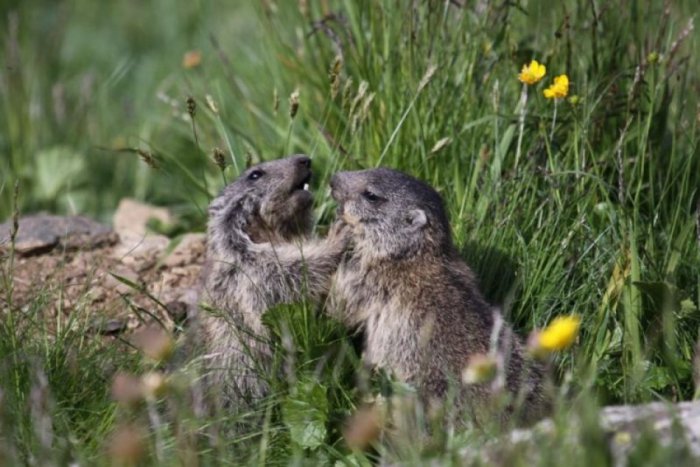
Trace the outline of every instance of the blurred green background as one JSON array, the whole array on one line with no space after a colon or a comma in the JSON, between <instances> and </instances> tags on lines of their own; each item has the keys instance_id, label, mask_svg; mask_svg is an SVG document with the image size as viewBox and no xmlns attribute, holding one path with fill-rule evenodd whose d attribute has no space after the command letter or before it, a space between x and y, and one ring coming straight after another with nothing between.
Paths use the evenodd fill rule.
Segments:
<instances>
[{"instance_id":1,"label":"blurred green background","mask_svg":"<svg viewBox=\"0 0 700 467\"><path fill-rule=\"evenodd\" d=\"M155 174L133 154L115 149L156 147L173 152L178 161L194 171L208 164L191 140L188 126L178 125L187 117L185 99L192 94L202 99L203 83L211 95L232 94L232 86L240 90L239 98L272 101L273 81L266 71L267 56L263 46L263 31L255 14L255 2L198 1L125 1L95 2L87 0L51 1L24 0L2 4L2 68L0 79L3 113L0 119L0 219L10 214L12 183L19 180L21 211L45 211L94 215L106 220L121 197L129 196L169 205L192 201L181 179L164 171ZM242 107L221 111L228 125L241 122L247 113ZM182 63L186 53L202 54L200 63L189 68ZM227 54L226 65L212 44L215 40L219 45L221 54Z\"/></svg>"}]
</instances>

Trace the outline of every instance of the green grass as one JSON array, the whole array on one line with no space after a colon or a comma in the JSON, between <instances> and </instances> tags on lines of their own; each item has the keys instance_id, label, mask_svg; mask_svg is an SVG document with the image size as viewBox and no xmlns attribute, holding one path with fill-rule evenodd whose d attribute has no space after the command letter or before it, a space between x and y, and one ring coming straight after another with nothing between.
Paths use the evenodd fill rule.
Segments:
<instances>
[{"instance_id":1,"label":"green grass","mask_svg":"<svg viewBox=\"0 0 700 467\"><path fill-rule=\"evenodd\" d=\"M328 225L334 210L325 187L333 171L384 165L404 170L433 184L446 198L455 239L491 301L500 305L522 335L561 314L579 313L584 324L578 345L556 361L552 371L562 387L561 434L549 444L542 462L609 462L596 429L583 423L578 447L572 445L565 428L597 404L687 400L696 394L692 365L700 320L700 265L699 32L687 28L696 2L629 1L597 2L472 2L463 11L440 1L308 1L309 11L302 15L297 2L151 2L147 4L24 0L3 6L0 135L0 220L12 215L14 182L18 182L20 211L80 212L107 220L121 197L130 196L171 207L180 215L180 230L203 229L207 201L248 162L301 152L314 156L319 226ZM4 300L0 328L0 460L55 459L59 462L107 463L106 436L125 421L152 426L145 412L118 409L108 393L114 370L140 373L149 367L136 356L84 339L87 308L57 334L32 317L56 297L38 296L30 310L18 310ZM381 442L369 456L349 455L338 431L359 400L357 360L343 329L306 311L290 330L295 347L293 379L273 381L276 395L254 413L264 422L246 436L218 443L204 436L194 449L203 464L336 462L365 463L379 455L408 462L431 456L447 462L463 449L481 445L481 435L469 431L434 435L431 442L400 449ZM544 81L529 89L520 160L516 164L520 67L534 57L548 66ZM304 448L290 431L290 407L322 406L308 425L325 429L321 444ZM552 134L553 105L541 92L560 73L567 73L578 102L560 101ZM655 450L653 443L636 457L657 465L684 459L678 448ZM160 433L162 464L178 457L176 431L167 425ZM211 423L187 414L185 403L179 405L183 423L196 432L208 432ZM200 49L202 64L192 69L182 68L183 53ZM334 366L316 364L344 348L350 356ZM222 173L211 158L215 147L224 151L229 166ZM196 101L196 139L186 105L188 96ZM289 95L299 89L298 115L290 119ZM54 436L47 447L41 445L47 417ZM136 150L152 155L159 168L146 166ZM157 436L151 429L149 457L155 463Z\"/></svg>"}]
</instances>

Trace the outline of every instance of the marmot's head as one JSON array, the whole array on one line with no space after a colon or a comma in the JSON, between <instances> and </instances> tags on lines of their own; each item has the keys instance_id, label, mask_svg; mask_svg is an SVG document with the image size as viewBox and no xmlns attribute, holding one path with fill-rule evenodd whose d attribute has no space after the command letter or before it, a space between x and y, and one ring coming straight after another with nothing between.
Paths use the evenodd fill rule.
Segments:
<instances>
[{"instance_id":1,"label":"marmot's head","mask_svg":"<svg viewBox=\"0 0 700 467\"><path fill-rule=\"evenodd\" d=\"M338 214L346 223L352 226L355 246L362 254L381 257L386 256L396 259L407 258L422 252L434 254L448 251L451 247L450 229L441 196L429 185L401 172L386 168L380 168L353 172L341 172L334 175L331 181L332 195L339 205Z\"/></svg>"},{"instance_id":2,"label":"marmot's head","mask_svg":"<svg viewBox=\"0 0 700 467\"><path fill-rule=\"evenodd\" d=\"M307 234L312 226L312 207L313 197L308 188L311 177L311 158L301 155L262 163L249 168L236 180L227 186L209 206L210 229L224 234L232 230L244 230L253 241L288 241L297 236Z\"/></svg>"}]
</instances>

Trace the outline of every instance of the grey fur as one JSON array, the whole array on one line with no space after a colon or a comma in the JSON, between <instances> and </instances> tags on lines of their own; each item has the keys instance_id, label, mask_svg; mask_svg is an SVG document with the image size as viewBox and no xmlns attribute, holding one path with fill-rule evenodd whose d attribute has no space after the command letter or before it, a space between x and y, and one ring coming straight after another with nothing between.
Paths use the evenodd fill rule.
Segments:
<instances>
[{"instance_id":1,"label":"grey fur","mask_svg":"<svg viewBox=\"0 0 700 467\"><path fill-rule=\"evenodd\" d=\"M201 316L199 334L206 352L205 363L208 373L205 380L208 387L217 387L221 390L223 406L230 406L263 397L268 391L258 373L265 370L269 355L268 334L261 320L263 313L274 305L318 298L328 290L331 276L336 268L347 241L334 229L325 240L308 239L312 224L312 195L302 188L311 176L310 159L303 155L259 164L250 168L222 191L209 207L207 258L203 271L203 285L200 300L209 303L216 313Z\"/></svg>"},{"instance_id":2,"label":"grey fur","mask_svg":"<svg viewBox=\"0 0 700 467\"><path fill-rule=\"evenodd\" d=\"M458 385L460 375L471 355L495 351L501 366L501 386L512 396L521 397L523 410L517 418L527 421L539 418L547 408L542 387L542 371L539 365L526 359L520 342L496 310L490 307L479 291L474 274L460 257L452 242L449 223L440 195L429 185L395 170L381 168L369 170L337 173L331 181L332 193L339 205L338 214L351 230L353 250L338 268L329 298L329 312L350 326L363 328L366 341L363 357L370 365L387 369L400 379L415 386L423 400L444 400L453 381ZM470 411L477 422L484 415L492 416L489 408L496 402L497 383L465 386L458 390L457 403ZM501 414L500 420L508 420L513 406Z\"/></svg>"}]
</instances>

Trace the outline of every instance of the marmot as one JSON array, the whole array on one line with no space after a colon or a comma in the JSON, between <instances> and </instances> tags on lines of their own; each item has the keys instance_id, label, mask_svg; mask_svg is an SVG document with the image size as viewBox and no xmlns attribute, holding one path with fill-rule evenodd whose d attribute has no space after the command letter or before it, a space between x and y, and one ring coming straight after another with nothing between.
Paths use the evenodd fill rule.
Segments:
<instances>
[{"instance_id":1,"label":"marmot","mask_svg":"<svg viewBox=\"0 0 700 467\"><path fill-rule=\"evenodd\" d=\"M349 326L362 328L365 335L364 359L370 365L388 370L401 380L413 384L424 402L447 397L451 382L459 383L460 375L472 356L489 353L495 340L502 365L501 378L503 386L512 396L521 395L517 420L530 421L541 416L546 407L542 386L542 371L538 364L524 358L522 345L496 311L484 299L476 284L475 275L459 256L451 238L450 227L441 196L429 185L403 173L385 168L368 170L336 173L331 180L332 196L338 203L338 217L347 224L350 231L352 250L341 262L334 279L329 298L329 312ZM492 401L492 390L488 384L462 386L457 392L456 403L471 412L473 420L479 422ZM499 414L498 421L511 420L512 407Z\"/></svg>"},{"instance_id":2,"label":"marmot","mask_svg":"<svg viewBox=\"0 0 700 467\"><path fill-rule=\"evenodd\" d=\"M275 305L300 301L306 298L314 299L327 292L333 274L347 243L340 234L332 229L326 240L311 240L307 238L312 226L312 195L308 190L311 173L311 160L304 155L263 163L249 168L235 181L227 186L209 205L207 256L203 270L200 302L208 303L215 311L200 318L200 330L204 348L207 386L219 387L222 392L221 405L228 406L262 397L266 394L265 383L259 376L269 356L268 335L261 319L264 312Z\"/></svg>"}]
</instances>

